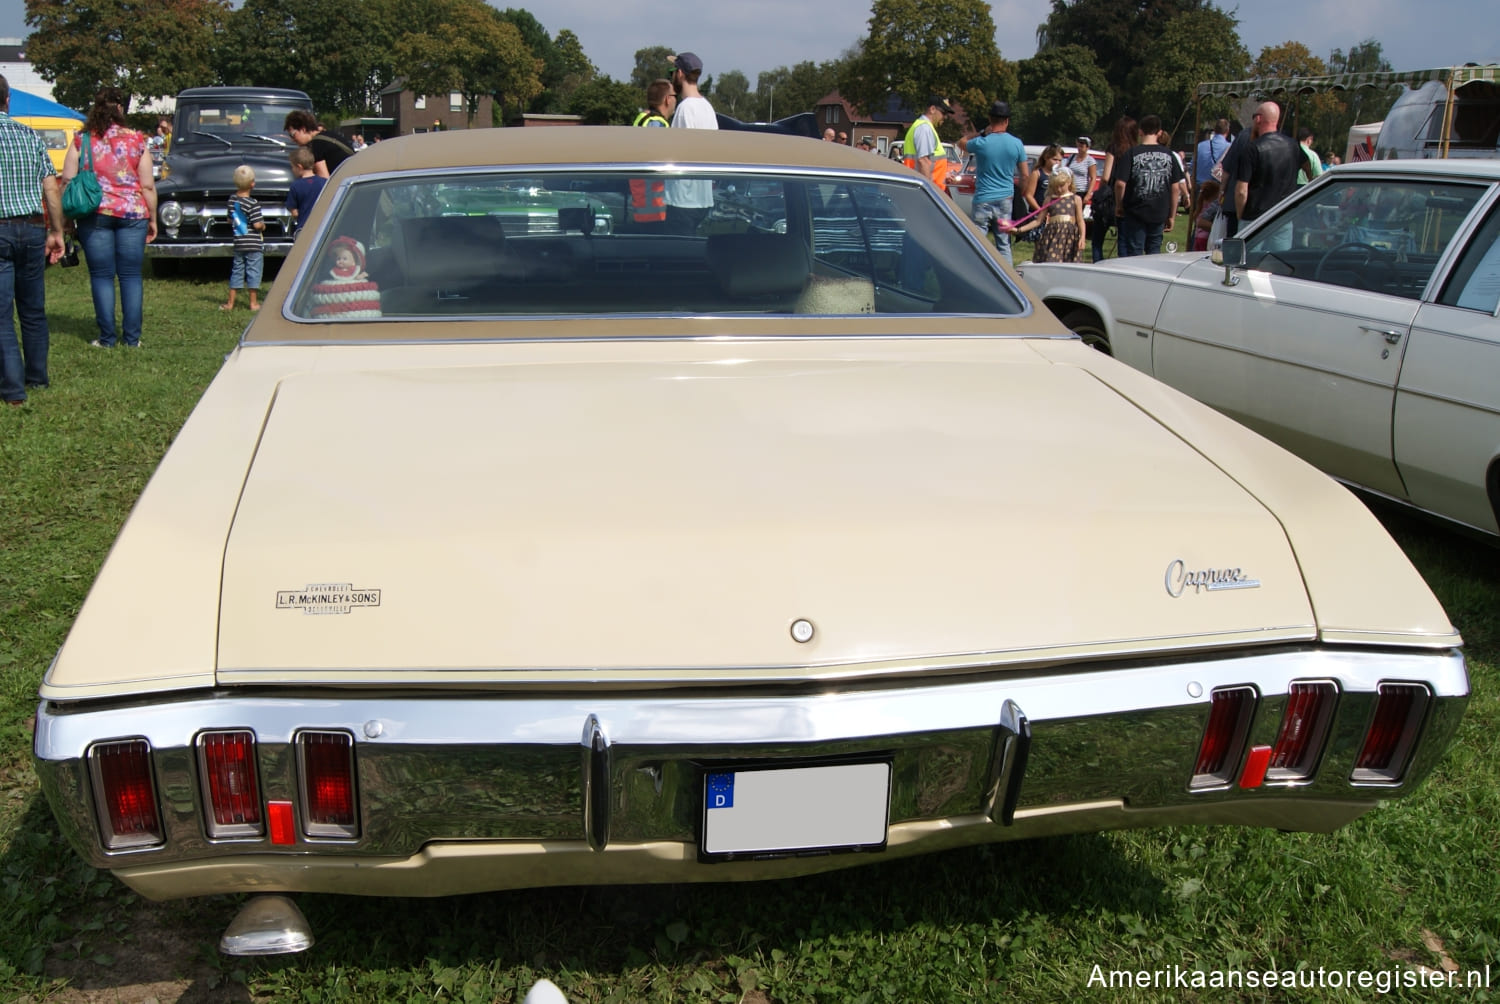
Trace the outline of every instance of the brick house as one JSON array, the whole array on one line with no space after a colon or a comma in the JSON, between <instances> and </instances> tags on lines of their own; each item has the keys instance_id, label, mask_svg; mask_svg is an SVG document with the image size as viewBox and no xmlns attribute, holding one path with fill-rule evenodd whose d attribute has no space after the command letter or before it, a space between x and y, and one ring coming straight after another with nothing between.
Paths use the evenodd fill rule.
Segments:
<instances>
[{"instance_id":1,"label":"brick house","mask_svg":"<svg viewBox=\"0 0 1500 1004\"><path fill-rule=\"evenodd\" d=\"M471 128L464 97L459 91L448 94L420 96L405 88L403 81L397 80L380 92L381 117L392 120L390 135L396 136L453 129ZM472 128L489 128L493 126L493 99L488 96L480 97Z\"/></svg>"}]
</instances>

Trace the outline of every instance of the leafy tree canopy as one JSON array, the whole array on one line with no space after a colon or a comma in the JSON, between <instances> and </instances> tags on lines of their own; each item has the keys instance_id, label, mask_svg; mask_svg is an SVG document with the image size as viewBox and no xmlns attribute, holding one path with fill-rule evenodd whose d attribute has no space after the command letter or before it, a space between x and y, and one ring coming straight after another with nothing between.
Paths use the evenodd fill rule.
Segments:
<instances>
[{"instance_id":1,"label":"leafy tree canopy","mask_svg":"<svg viewBox=\"0 0 1500 1004\"><path fill-rule=\"evenodd\" d=\"M760 73L757 79L753 117L760 120L774 120L813 110L818 101L839 87L839 76L845 64L840 61L819 63L804 61L790 68L784 66Z\"/></svg>"},{"instance_id":2,"label":"leafy tree canopy","mask_svg":"<svg viewBox=\"0 0 1500 1004\"><path fill-rule=\"evenodd\" d=\"M1146 106L1139 91L1130 86L1130 75L1161 41L1162 32L1173 17L1212 6L1209 0L1052 0L1052 11L1037 32L1038 51L1072 44L1082 46L1094 52L1114 97L1110 119L1126 111L1139 118Z\"/></svg>"},{"instance_id":3,"label":"leafy tree canopy","mask_svg":"<svg viewBox=\"0 0 1500 1004\"><path fill-rule=\"evenodd\" d=\"M392 61L409 88L420 94L439 94L457 90L464 95L471 125L481 96L494 95L498 110L505 108L524 109L542 90L542 61L535 57L516 26L481 0L446 0L441 21L430 30L406 35L396 44Z\"/></svg>"},{"instance_id":4,"label":"leafy tree canopy","mask_svg":"<svg viewBox=\"0 0 1500 1004\"><path fill-rule=\"evenodd\" d=\"M1045 143L1059 141L1070 144L1078 135L1096 133L1107 117L1111 103L1110 88L1091 51L1081 46L1069 45L1044 50L1018 64L1018 93L1025 98L1013 107L1014 131L1028 143Z\"/></svg>"},{"instance_id":5,"label":"leafy tree canopy","mask_svg":"<svg viewBox=\"0 0 1500 1004\"><path fill-rule=\"evenodd\" d=\"M875 0L862 50L838 80L842 96L866 109L885 107L887 94L897 94L912 110L925 109L929 95L939 94L971 110L986 108L993 98L1013 96L1017 84L1014 66L1003 60L995 41L995 30L988 3L983 0ZM957 134L958 126L949 121L943 132Z\"/></svg>"},{"instance_id":6,"label":"leafy tree canopy","mask_svg":"<svg viewBox=\"0 0 1500 1004\"><path fill-rule=\"evenodd\" d=\"M229 12L228 0L155 0L149 4L125 0L26 0L26 24L34 30L27 43L27 54L40 76L52 82L56 100L86 113L101 86L111 85L128 94L151 99L175 94L183 88L212 81L209 54Z\"/></svg>"},{"instance_id":7,"label":"leafy tree canopy","mask_svg":"<svg viewBox=\"0 0 1500 1004\"><path fill-rule=\"evenodd\" d=\"M644 104L644 91L629 83L618 82L607 76L598 76L582 84L572 92L567 107L568 113L580 116L584 123L590 125L630 125Z\"/></svg>"},{"instance_id":8,"label":"leafy tree canopy","mask_svg":"<svg viewBox=\"0 0 1500 1004\"><path fill-rule=\"evenodd\" d=\"M629 83L642 92L640 100L644 102L644 91L652 81L661 78L669 78L671 73L671 59L678 51L674 48L658 45L637 49L634 56L634 65Z\"/></svg>"},{"instance_id":9,"label":"leafy tree canopy","mask_svg":"<svg viewBox=\"0 0 1500 1004\"><path fill-rule=\"evenodd\" d=\"M1176 15L1163 27L1160 37L1148 50L1138 70L1131 74L1130 87L1139 97L1141 113L1156 113L1174 137L1174 145L1186 146L1184 129L1194 128L1194 97L1198 83L1209 81L1243 79L1250 61L1248 53L1240 42L1235 17L1212 6ZM1205 100L1198 113L1207 120L1227 114L1228 102Z\"/></svg>"}]
</instances>

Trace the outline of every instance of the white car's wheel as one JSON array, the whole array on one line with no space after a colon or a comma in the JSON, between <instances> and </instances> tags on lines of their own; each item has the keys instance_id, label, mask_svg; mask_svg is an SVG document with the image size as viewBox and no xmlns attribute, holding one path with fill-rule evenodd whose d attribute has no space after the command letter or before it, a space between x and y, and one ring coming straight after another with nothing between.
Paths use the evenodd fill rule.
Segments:
<instances>
[{"instance_id":1,"label":"white car's wheel","mask_svg":"<svg viewBox=\"0 0 1500 1004\"><path fill-rule=\"evenodd\" d=\"M1098 316L1089 308L1076 308L1062 317L1063 324L1080 337L1088 345L1107 355L1113 355L1107 331Z\"/></svg>"}]
</instances>

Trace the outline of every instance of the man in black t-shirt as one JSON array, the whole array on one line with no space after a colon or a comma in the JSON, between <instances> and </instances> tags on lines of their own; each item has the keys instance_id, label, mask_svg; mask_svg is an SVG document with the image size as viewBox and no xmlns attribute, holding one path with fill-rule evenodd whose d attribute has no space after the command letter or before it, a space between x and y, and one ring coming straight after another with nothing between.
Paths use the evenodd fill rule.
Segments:
<instances>
[{"instance_id":1,"label":"man in black t-shirt","mask_svg":"<svg viewBox=\"0 0 1500 1004\"><path fill-rule=\"evenodd\" d=\"M1302 163L1302 156L1298 144L1289 136L1278 131L1280 108L1275 102L1264 102L1256 110L1253 120L1254 140L1246 158L1247 171L1235 177L1235 200L1236 212L1241 222L1252 222L1296 189L1297 172Z\"/></svg>"},{"instance_id":2,"label":"man in black t-shirt","mask_svg":"<svg viewBox=\"0 0 1500 1004\"><path fill-rule=\"evenodd\" d=\"M1117 160L1114 170L1116 213L1119 228L1118 257L1159 253L1164 229L1173 219L1186 180L1181 165L1170 149L1158 143L1161 124L1158 116L1146 115L1139 122L1141 141Z\"/></svg>"}]
</instances>

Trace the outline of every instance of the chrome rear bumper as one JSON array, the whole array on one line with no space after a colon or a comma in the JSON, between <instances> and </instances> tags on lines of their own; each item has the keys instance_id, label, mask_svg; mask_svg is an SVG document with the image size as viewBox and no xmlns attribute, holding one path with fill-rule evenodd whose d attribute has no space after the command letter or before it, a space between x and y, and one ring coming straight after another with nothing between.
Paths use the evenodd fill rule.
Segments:
<instances>
[{"instance_id":1,"label":"chrome rear bumper","mask_svg":"<svg viewBox=\"0 0 1500 1004\"><path fill-rule=\"evenodd\" d=\"M892 764L887 855L902 855L973 843L1137 825L1231 823L1306 830L1331 830L1421 781L1445 751L1467 703L1468 683L1461 654L1321 648L1155 665L1078 669L816 689L782 688L440 694L321 689L309 693L229 691L110 706L43 703L36 717L35 766L64 833L84 857L152 897L170 897L242 890L431 895L553 884L765 878L824 870L871 859L867 853L703 864L697 852L706 766L876 757ZM300 832L292 846L272 846L265 837L211 839L206 835L196 736L215 729L253 729L263 799L297 799L295 736L302 729L346 731L354 740L360 830L353 839L314 838ZM1292 680L1333 680L1339 689L1335 716L1315 774L1307 781L1205 791L1188 788L1215 687L1250 686L1259 696L1247 743L1274 743ZM150 743L166 841L159 846L108 852L99 839L86 755L94 742L137 737ZM1420 682L1433 694L1418 746L1399 783L1371 785L1350 781L1381 682ZM1024 773L1016 762L1019 711L1030 726L1030 749ZM1007 825L1007 795L1016 807Z\"/></svg>"}]
</instances>

